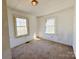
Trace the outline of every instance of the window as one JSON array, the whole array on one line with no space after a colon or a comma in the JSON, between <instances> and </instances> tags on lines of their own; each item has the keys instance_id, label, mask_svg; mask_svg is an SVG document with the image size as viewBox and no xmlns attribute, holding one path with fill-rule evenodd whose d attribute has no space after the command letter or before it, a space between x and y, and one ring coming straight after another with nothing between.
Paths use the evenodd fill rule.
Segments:
<instances>
[{"instance_id":1,"label":"window","mask_svg":"<svg viewBox=\"0 0 79 59\"><path fill-rule=\"evenodd\" d=\"M16 37L23 36L23 35L27 35L28 33L28 22L26 18L15 17L15 19L13 20L15 20L14 24L15 28L15 33Z\"/></svg>"},{"instance_id":2,"label":"window","mask_svg":"<svg viewBox=\"0 0 79 59\"><path fill-rule=\"evenodd\" d=\"M47 20L46 25L45 33L48 34L55 34L55 19L53 18L51 18Z\"/></svg>"}]
</instances>

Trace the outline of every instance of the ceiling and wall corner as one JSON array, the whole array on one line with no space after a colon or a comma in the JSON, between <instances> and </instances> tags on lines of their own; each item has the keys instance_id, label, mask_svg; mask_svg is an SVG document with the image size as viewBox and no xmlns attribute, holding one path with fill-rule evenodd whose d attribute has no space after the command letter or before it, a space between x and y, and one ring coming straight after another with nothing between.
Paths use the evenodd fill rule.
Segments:
<instances>
[{"instance_id":1,"label":"ceiling and wall corner","mask_svg":"<svg viewBox=\"0 0 79 59\"><path fill-rule=\"evenodd\" d=\"M32 6L31 4L31 0L7 0L8 7L11 8L22 11L27 12L33 15L38 16L49 14L57 11L60 10L71 7L74 5L74 0L49 0L51 1L47 0L38 0L38 2L39 2L37 6Z\"/></svg>"},{"instance_id":2,"label":"ceiling and wall corner","mask_svg":"<svg viewBox=\"0 0 79 59\"><path fill-rule=\"evenodd\" d=\"M49 1L49 0L38 0L39 3L38 4L37 6L32 6L32 4L31 4L31 0L7 0L8 8L12 9L12 10L16 10L16 11L23 12L24 14L28 14L31 15L35 17L36 16L40 17L40 16L50 15L51 14L53 15L54 14L55 15L55 14L58 14L60 17L59 17L61 21L61 18L62 18L61 15L65 17L65 19L63 18L65 21L62 22L65 22L67 20L67 23L70 20L71 23L72 20L71 21L72 17L71 17L71 19L66 19L66 16L68 17L71 16L71 14L69 14L69 12L66 11L64 11L67 12L68 15L65 16L65 13L63 13L64 10L67 10L67 9L72 8L74 7L74 3L76 3L74 2L75 0L51 0ZM72 45L72 43L68 43L68 42L67 43L68 43L68 45ZM39 24L37 24L37 29ZM59 20L60 24L62 23ZM31 22L35 19L33 19ZM37 22L38 20L35 20ZM40 32L37 30L37 32ZM64 25L62 25L64 27ZM59 12L62 12L62 13ZM62 14L60 15L60 14ZM10 21L12 21L10 20ZM15 12L16 13L16 12ZM53 14L52 14L53 13ZM64 15L63 14L64 14ZM69 16L68 15L69 15ZM41 25L42 26L42 25Z\"/></svg>"},{"instance_id":3,"label":"ceiling and wall corner","mask_svg":"<svg viewBox=\"0 0 79 59\"><path fill-rule=\"evenodd\" d=\"M39 36L45 39L46 39L57 42L61 43L72 46L73 45L72 40L73 42L73 22L74 24L73 19L74 13L73 15L74 10L73 6L72 8L70 8L57 12L43 16L38 17L38 28ZM49 35L45 34L45 25L47 18L49 18L50 17L55 17L56 19L56 28L55 26L56 30L56 34L52 35Z\"/></svg>"},{"instance_id":4,"label":"ceiling and wall corner","mask_svg":"<svg viewBox=\"0 0 79 59\"><path fill-rule=\"evenodd\" d=\"M35 33L36 29L36 17L34 16L32 16L27 13L22 12L17 10L8 8L8 20L9 32L10 44L10 48L13 48L24 43L33 39L33 34ZM13 16L17 16L15 15L20 16L22 16L27 18L29 21L29 35L28 36L24 36L19 38L16 38L14 34L14 29Z\"/></svg>"}]
</instances>

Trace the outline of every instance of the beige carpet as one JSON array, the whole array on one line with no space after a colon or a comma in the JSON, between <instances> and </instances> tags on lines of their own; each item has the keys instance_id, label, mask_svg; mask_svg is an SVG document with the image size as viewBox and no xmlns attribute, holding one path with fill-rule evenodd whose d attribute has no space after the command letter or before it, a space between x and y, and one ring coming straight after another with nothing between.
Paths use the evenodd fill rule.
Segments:
<instances>
[{"instance_id":1,"label":"beige carpet","mask_svg":"<svg viewBox=\"0 0 79 59\"><path fill-rule=\"evenodd\" d=\"M72 47L67 46L62 44L57 43L45 40L34 40L30 42L31 43L24 44L15 48L12 49L12 55L13 57L11 58L16 59L75 59L75 58Z\"/></svg>"}]
</instances>

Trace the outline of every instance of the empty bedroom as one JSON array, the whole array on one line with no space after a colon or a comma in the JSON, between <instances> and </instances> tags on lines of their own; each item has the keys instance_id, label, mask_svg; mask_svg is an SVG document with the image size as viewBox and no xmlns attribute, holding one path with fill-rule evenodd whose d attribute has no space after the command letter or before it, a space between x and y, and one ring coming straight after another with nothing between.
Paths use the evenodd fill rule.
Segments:
<instances>
[{"instance_id":1,"label":"empty bedroom","mask_svg":"<svg viewBox=\"0 0 79 59\"><path fill-rule=\"evenodd\" d=\"M3 42L7 42L6 44L4 43L3 46L4 44L5 48L7 43L9 47L8 51L5 49L3 49L7 51L2 54L5 54L6 52L6 56L4 58L9 59L10 56L10 59L76 59L75 54L76 53L75 48L76 50L75 41L75 28L74 30L75 26L75 0L6 0L6 1L7 6L6 4L7 11L6 9L7 14L5 15L7 15L7 19L4 23L3 31L4 31ZM5 26L7 26L7 31L5 28ZM6 40L4 39L8 39L8 41ZM6 32L6 35L5 33ZM6 57L7 55L7 58Z\"/></svg>"}]
</instances>

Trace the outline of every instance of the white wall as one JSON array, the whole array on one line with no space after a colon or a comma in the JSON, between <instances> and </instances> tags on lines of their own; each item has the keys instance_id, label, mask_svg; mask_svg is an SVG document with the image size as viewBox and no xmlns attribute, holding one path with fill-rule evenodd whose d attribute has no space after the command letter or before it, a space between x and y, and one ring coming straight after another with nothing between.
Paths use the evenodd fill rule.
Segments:
<instances>
[{"instance_id":1,"label":"white wall","mask_svg":"<svg viewBox=\"0 0 79 59\"><path fill-rule=\"evenodd\" d=\"M51 14L43 16L38 17L38 26L39 24L38 31L40 33L38 33L40 37L42 37L49 40L58 42L69 45L71 46L73 41L73 7L67 9L65 9ZM56 19L56 35L47 35L44 33L45 29L45 23L47 18L49 18L50 17L55 17Z\"/></svg>"},{"instance_id":2,"label":"white wall","mask_svg":"<svg viewBox=\"0 0 79 59\"><path fill-rule=\"evenodd\" d=\"M24 43L30 40L32 40L32 38L35 31L35 33L38 32L37 34L41 37L42 37L49 40L58 42L69 45L71 46L73 41L73 7L66 9L58 11L59 12L52 13L44 16L38 17L37 16L37 20L35 16L31 15L27 14L29 13L20 12L22 11L13 10L9 8L8 9L8 18L9 22L8 20L9 24L9 29L10 43L10 47L12 48L19 45ZM29 30L30 28L29 32L30 30L30 35L29 36L19 37L21 38L16 38L14 35L14 28L13 19L13 15L18 15L27 17L29 21L29 28L30 26ZM45 29L45 23L47 18L49 18L50 17L55 17L56 19L56 35L47 35L44 33Z\"/></svg>"},{"instance_id":3,"label":"white wall","mask_svg":"<svg viewBox=\"0 0 79 59\"><path fill-rule=\"evenodd\" d=\"M73 27L74 25L73 30L73 34L74 32L73 37L74 35L73 42L73 49L76 57L76 11L75 7L76 3L74 6L74 20Z\"/></svg>"},{"instance_id":4,"label":"white wall","mask_svg":"<svg viewBox=\"0 0 79 59\"><path fill-rule=\"evenodd\" d=\"M36 17L32 15L32 16L27 13L22 12L17 10L14 10L10 8L8 8L8 20L9 24L8 22L9 27L9 31L10 43L10 47L12 48L24 43L28 41L32 40L32 38L35 31L36 33ZM29 32L30 32L28 36L24 36L22 37L16 38L14 34L14 28L13 19L13 15L24 16L22 17L27 17L29 21Z\"/></svg>"},{"instance_id":5,"label":"white wall","mask_svg":"<svg viewBox=\"0 0 79 59\"><path fill-rule=\"evenodd\" d=\"M73 43L73 48L75 56L76 56L76 37L74 36ZM74 35L75 34L76 33L75 31Z\"/></svg>"},{"instance_id":6,"label":"white wall","mask_svg":"<svg viewBox=\"0 0 79 59\"><path fill-rule=\"evenodd\" d=\"M2 59L12 59L10 47L9 40L9 35L8 26L8 22L7 11L7 7L6 0L2 0L2 7L3 5L2 10L3 10L2 13Z\"/></svg>"}]
</instances>

